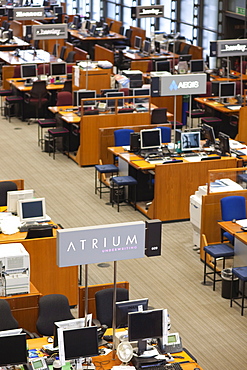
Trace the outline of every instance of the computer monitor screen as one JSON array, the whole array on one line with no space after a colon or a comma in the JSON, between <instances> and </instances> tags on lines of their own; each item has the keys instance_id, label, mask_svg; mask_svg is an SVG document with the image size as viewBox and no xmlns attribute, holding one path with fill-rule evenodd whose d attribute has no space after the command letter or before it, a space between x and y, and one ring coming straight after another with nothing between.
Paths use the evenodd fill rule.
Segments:
<instances>
[{"instance_id":1,"label":"computer monitor screen","mask_svg":"<svg viewBox=\"0 0 247 370\"><path fill-rule=\"evenodd\" d=\"M53 10L54 14L62 14L63 12L63 7L61 6L54 6Z\"/></svg>"},{"instance_id":2,"label":"computer monitor screen","mask_svg":"<svg viewBox=\"0 0 247 370\"><path fill-rule=\"evenodd\" d=\"M204 60L202 59L194 59L196 60L191 60L190 63L190 72L193 73L201 73L199 72L203 73L204 71Z\"/></svg>"},{"instance_id":3,"label":"computer monitor screen","mask_svg":"<svg viewBox=\"0 0 247 370\"><path fill-rule=\"evenodd\" d=\"M17 203L19 200L26 199L32 199L34 196L34 190L32 189L28 190L12 191L8 191L7 194L7 210L8 212L17 213Z\"/></svg>"},{"instance_id":4,"label":"computer monitor screen","mask_svg":"<svg viewBox=\"0 0 247 370\"><path fill-rule=\"evenodd\" d=\"M90 30L91 26L91 23L88 19L85 23L85 29Z\"/></svg>"},{"instance_id":5,"label":"computer monitor screen","mask_svg":"<svg viewBox=\"0 0 247 370\"><path fill-rule=\"evenodd\" d=\"M54 63L50 63L50 75L54 77L59 76L66 76L67 72L67 64L64 62L56 62Z\"/></svg>"},{"instance_id":6,"label":"computer monitor screen","mask_svg":"<svg viewBox=\"0 0 247 370\"><path fill-rule=\"evenodd\" d=\"M97 28L96 24L93 24L91 27L90 31L91 35L93 35L94 36L96 32L96 28Z\"/></svg>"},{"instance_id":7,"label":"computer monitor screen","mask_svg":"<svg viewBox=\"0 0 247 370\"><path fill-rule=\"evenodd\" d=\"M229 82L220 82L219 85L219 97L222 98L228 98L235 97L236 93L236 84L235 82L231 82L227 81Z\"/></svg>"},{"instance_id":8,"label":"computer monitor screen","mask_svg":"<svg viewBox=\"0 0 247 370\"><path fill-rule=\"evenodd\" d=\"M25 65L21 65L21 78L33 78L37 77L37 65L35 64L27 64Z\"/></svg>"},{"instance_id":9,"label":"computer monitor screen","mask_svg":"<svg viewBox=\"0 0 247 370\"><path fill-rule=\"evenodd\" d=\"M143 47L143 53L149 55L151 50L151 42L147 40L144 40Z\"/></svg>"},{"instance_id":10,"label":"computer monitor screen","mask_svg":"<svg viewBox=\"0 0 247 370\"><path fill-rule=\"evenodd\" d=\"M120 90L116 89L101 89L101 95L102 97L106 97L106 95L109 91L110 93L113 92L117 92Z\"/></svg>"},{"instance_id":11,"label":"computer monitor screen","mask_svg":"<svg viewBox=\"0 0 247 370\"><path fill-rule=\"evenodd\" d=\"M116 99L112 99L107 101L107 107L110 108L114 108L115 106L115 101L117 101L117 107L122 108L124 105L124 99L120 99L114 100ZM106 93L106 97L108 98L119 97L124 97L124 94L125 93L117 91L119 92L110 92Z\"/></svg>"},{"instance_id":12,"label":"computer monitor screen","mask_svg":"<svg viewBox=\"0 0 247 370\"><path fill-rule=\"evenodd\" d=\"M96 90L77 90L79 91L74 91L74 106L81 106L81 100L84 99L95 99L96 97ZM96 104L96 100L85 100L87 101L83 101L83 107L88 108L95 107Z\"/></svg>"},{"instance_id":13,"label":"computer monitor screen","mask_svg":"<svg viewBox=\"0 0 247 370\"><path fill-rule=\"evenodd\" d=\"M169 60L164 60L166 61L156 61L155 64L155 70L158 71L164 71L171 72L171 65Z\"/></svg>"},{"instance_id":14,"label":"computer monitor screen","mask_svg":"<svg viewBox=\"0 0 247 370\"><path fill-rule=\"evenodd\" d=\"M82 328L86 326L91 326L92 324L92 314L88 314L87 317L87 325L85 325L85 318L81 318L65 320L61 321L54 322L54 337L53 346L55 349L58 345L58 339L57 330L58 328L69 329L75 329Z\"/></svg>"},{"instance_id":15,"label":"computer monitor screen","mask_svg":"<svg viewBox=\"0 0 247 370\"><path fill-rule=\"evenodd\" d=\"M204 124L202 128L203 133L204 137L206 140L205 146L215 145L216 141L215 140L215 135L213 127L206 124Z\"/></svg>"},{"instance_id":16,"label":"computer monitor screen","mask_svg":"<svg viewBox=\"0 0 247 370\"><path fill-rule=\"evenodd\" d=\"M139 96L143 96L147 95L150 96L150 89L148 88L140 88L138 89L133 89L134 104L138 104L147 103L149 102L149 98L147 97L137 97Z\"/></svg>"},{"instance_id":17,"label":"computer monitor screen","mask_svg":"<svg viewBox=\"0 0 247 370\"><path fill-rule=\"evenodd\" d=\"M134 41L134 48L138 50L140 50L142 45L142 38L138 36L135 36Z\"/></svg>"},{"instance_id":18,"label":"computer monitor screen","mask_svg":"<svg viewBox=\"0 0 247 370\"><path fill-rule=\"evenodd\" d=\"M153 310L148 310L140 312L133 312L128 314L128 331L129 341L144 340L151 338L161 338L163 335L163 309L155 309Z\"/></svg>"},{"instance_id":19,"label":"computer monitor screen","mask_svg":"<svg viewBox=\"0 0 247 370\"><path fill-rule=\"evenodd\" d=\"M182 132L181 135L181 151L183 152L196 150L200 150L200 131L196 132L197 131L194 131L190 132Z\"/></svg>"},{"instance_id":20,"label":"computer monitor screen","mask_svg":"<svg viewBox=\"0 0 247 370\"><path fill-rule=\"evenodd\" d=\"M34 199L29 199L19 200L17 203L17 213L20 218L21 223L22 222L33 222L37 221L37 222L41 221L41 222L45 220L46 218L46 211L45 198L32 198Z\"/></svg>"},{"instance_id":21,"label":"computer monitor screen","mask_svg":"<svg viewBox=\"0 0 247 370\"><path fill-rule=\"evenodd\" d=\"M0 366L17 365L22 364L26 364L27 362L27 351L26 334L22 333L17 335L12 335L0 336Z\"/></svg>"},{"instance_id":22,"label":"computer monitor screen","mask_svg":"<svg viewBox=\"0 0 247 370\"><path fill-rule=\"evenodd\" d=\"M179 57L179 61L184 61L189 62L191 60L192 56L191 54L183 54L185 55L180 55Z\"/></svg>"},{"instance_id":23,"label":"computer monitor screen","mask_svg":"<svg viewBox=\"0 0 247 370\"><path fill-rule=\"evenodd\" d=\"M5 14L5 10L6 12L5 7L1 7L0 10L0 16L4 16Z\"/></svg>"},{"instance_id":24,"label":"computer monitor screen","mask_svg":"<svg viewBox=\"0 0 247 370\"><path fill-rule=\"evenodd\" d=\"M218 135L219 143L219 147L220 151L223 156L227 154L227 153L230 154L230 146L229 142L230 138L229 136L221 132L220 131Z\"/></svg>"},{"instance_id":25,"label":"computer monitor screen","mask_svg":"<svg viewBox=\"0 0 247 370\"><path fill-rule=\"evenodd\" d=\"M148 309L148 298L144 298L140 299L132 300L116 302L116 307L117 327L119 328L128 326L128 313L132 312L143 311Z\"/></svg>"},{"instance_id":26,"label":"computer monitor screen","mask_svg":"<svg viewBox=\"0 0 247 370\"><path fill-rule=\"evenodd\" d=\"M63 330L63 338L64 346L65 360L76 359L82 357L90 357L99 355L98 346L98 341L97 326L90 326L92 327L87 327L75 329L67 329Z\"/></svg>"},{"instance_id":27,"label":"computer monitor screen","mask_svg":"<svg viewBox=\"0 0 247 370\"><path fill-rule=\"evenodd\" d=\"M78 29L80 26L80 17L76 15L75 15L73 19L73 24L74 28Z\"/></svg>"},{"instance_id":28,"label":"computer monitor screen","mask_svg":"<svg viewBox=\"0 0 247 370\"><path fill-rule=\"evenodd\" d=\"M146 149L156 149L160 148L162 144L161 135L161 130L157 128L153 129L142 130L140 131L140 135L141 149L145 150Z\"/></svg>"}]
</instances>

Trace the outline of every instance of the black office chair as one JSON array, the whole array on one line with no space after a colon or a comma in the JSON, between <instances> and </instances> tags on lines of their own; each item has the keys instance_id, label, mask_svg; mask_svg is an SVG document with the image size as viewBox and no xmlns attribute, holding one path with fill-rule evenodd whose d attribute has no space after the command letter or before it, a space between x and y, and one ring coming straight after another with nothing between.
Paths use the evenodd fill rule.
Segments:
<instances>
[{"instance_id":1,"label":"black office chair","mask_svg":"<svg viewBox=\"0 0 247 370\"><path fill-rule=\"evenodd\" d=\"M1 181L0 184L0 206L7 206L7 192L9 191L13 191L17 190L17 186L14 182L10 181Z\"/></svg>"},{"instance_id":2,"label":"black office chair","mask_svg":"<svg viewBox=\"0 0 247 370\"><path fill-rule=\"evenodd\" d=\"M113 309L113 288L107 288L109 289L104 289L99 291L95 293L96 313L96 317L98 321L99 321L101 325L107 325L108 327L112 327ZM123 288L117 288L116 291L116 301L124 301L129 300L129 292L127 289ZM116 323L117 325L118 327L118 323Z\"/></svg>"},{"instance_id":3,"label":"black office chair","mask_svg":"<svg viewBox=\"0 0 247 370\"><path fill-rule=\"evenodd\" d=\"M27 233L26 239L31 239L49 237L53 237L53 229L52 225L46 225L44 226L33 226L30 228L29 229Z\"/></svg>"},{"instance_id":4,"label":"black office chair","mask_svg":"<svg viewBox=\"0 0 247 370\"><path fill-rule=\"evenodd\" d=\"M24 100L26 104L33 105L35 108L35 117L36 119L40 118L39 115L41 108L48 105L51 96L50 92L46 89L46 81L40 80L39 81L35 81L32 86L32 88L29 93L25 93Z\"/></svg>"},{"instance_id":5,"label":"black office chair","mask_svg":"<svg viewBox=\"0 0 247 370\"><path fill-rule=\"evenodd\" d=\"M119 50L120 49L124 49L129 46L131 46L131 41L132 31L133 33L132 29L128 28L130 29L126 29L125 34L126 39L124 40L120 40L113 43L115 49Z\"/></svg>"},{"instance_id":6,"label":"black office chair","mask_svg":"<svg viewBox=\"0 0 247 370\"><path fill-rule=\"evenodd\" d=\"M64 82L64 86L62 90L63 91L68 91L72 93L72 79L69 79Z\"/></svg>"},{"instance_id":7,"label":"black office chair","mask_svg":"<svg viewBox=\"0 0 247 370\"><path fill-rule=\"evenodd\" d=\"M166 123L168 122L167 117L167 108L156 108L152 110L151 117L151 124L159 124Z\"/></svg>"},{"instance_id":8,"label":"black office chair","mask_svg":"<svg viewBox=\"0 0 247 370\"><path fill-rule=\"evenodd\" d=\"M52 336L54 333L54 322L59 321L74 319L74 317L71 313L69 303L67 297L61 294L50 294L44 296L40 298L39 303L39 313L38 318L36 323L36 327L40 335L47 336Z\"/></svg>"},{"instance_id":9,"label":"black office chair","mask_svg":"<svg viewBox=\"0 0 247 370\"><path fill-rule=\"evenodd\" d=\"M67 48L66 46L62 46L59 57L60 59L64 60L65 53Z\"/></svg>"},{"instance_id":10,"label":"black office chair","mask_svg":"<svg viewBox=\"0 0 247 370\"><path fill-rule=\"evenodd\" d=\"M75 62L75 58L76 52L74 51L70 51L67 56L66 58L66 62L69 63L73 63Z\"/></svg>"}]
</instances>

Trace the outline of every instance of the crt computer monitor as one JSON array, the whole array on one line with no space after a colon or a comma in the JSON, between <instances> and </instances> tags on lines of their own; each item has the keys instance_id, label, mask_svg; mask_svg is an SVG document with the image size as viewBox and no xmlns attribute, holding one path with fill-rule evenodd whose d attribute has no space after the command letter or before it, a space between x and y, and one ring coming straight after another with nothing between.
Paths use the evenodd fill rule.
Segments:
<instances>
[{"instance_id":1,"label":"crt computer monitor","mask_svg":"<svg viewBox=\"0 0 247 370\"><path fill-rule=\"evenodd\" d=\"M204 71L204 60L202 59L193 59L195 60L190 60L190 72L193 73L203 73Z\"/></svg>"},{"instance_id":2,"label":"crt computer monitor","mask_svg":"<svg viewBox=\"0 0 247 370\"><path fill-rule=\"evenodd\" d=\"M143 53L147 55L149 55L151 50L151 42L147 40L144 40L143 47Z\"/></svg>"},{"instance_id":3,"label":"crt computer monitor","mask_svg":"<svg viewBox=\"0 0 247 370\"><path fill-rule=\"evenodd\" d=\"M32 199L34 196L34 190L32 189L25 189L27 190L8 191L7 194L7 211L13 213L17 213L17 202L22 199Z\"/></svg>"},{"instance_id":4,"label":"crt computer monitor","mask_svg":"<svg viewBox=\"0 0 247 370\"><path fill-rule=\"evenodd\" d=\"M0 336L0 366L17 365L23 365L27 363L27 349L26 334L24 333L20 333L22 334L12 335Z\"/></svg>"},{"instance_id":5,"label":"crt computer monitor","mask_svg":"<svg viewBox=\"0 0 247 370\"><path fill-rule=\"evenodd\" d=\"M134 50L135 48L138 52L139 51L141 50L142 42L142 38L138 36L135 36L134 41Z\"/></svg>"},{"instance_id":6,"label":"crt computer monitor","mask_svg":"<svg viewBox=\"0 0 247 370\"><path fill-rule=\"evenodd\" d=\"M74 91L74 101L73 105L76 106L81 106L81 99L95 99L96 97L96 90L77 90L79 91ZM87 108L91 108L96 106L96 100L88 100L83 102L83 107Z\"/></svg>"},{"instance_id":7,"label":"crt computer monitor","mask_svg":"<svg viewBox=\"0 0 247 370\"><path fill-rule=\"evenodd\" d=\"M125 93L117 91L119 92L107 92L106 95L107 98L120 97L124 97L124 94ZM107 107L110 108L114 108L115 106L115 99L109 99L111 100L107 100ZM116 103L118 108L122 108L124 105L124 99L117 99L117 103Z\"/></svg>"},{"instance_id":8,"label":"crt computer monitor","mask_svg":"<svg viewBox=\"0 0 247 370\"><path fill-rule=\"evenodd\" d=\"M91 326L87 327L74 329L67 329L63 330L63 338L64 346L65 360L77 359L81 357L90 357L99 355L98 346L98 339L97 326Z\"/></svg>"},{"instance_id":9,"label":"crt computer monitor","mask_svg":"<svg viewBox=\"0 0 247 370\"><path fill-rule=\"evenodd\" d=\"M155 70L158 71L162 71L171 72L171 64L169 60L165 60L163 61L156 61L155 64Z\"/></svg>"},{"instance_id":10,"label":"crt computer monitor","mask_svg":"<svg viewBox=\"0 0 247 370\"><path fill-rule=\"evenodd\" d=\"M150 89L148 88L135 88L137 89L133 89L133 93L132 94L134 98L134 104L138 104L147 103L149 102L149 98L141 97L143 98L137 97L140 96L146 96L146 95L150 96Z\"/></svg>"},{"instance_id":11,"label":"crt computer monitor","mask_svg":"<svg viewBox=\"0 0 247 370\"><path fill-rule=\"evenodd\" d=\"M215 140L215 135L213 127L209 125L205 124L203 124L202 131L203 131L204 139L206 139L206 142L204 146L206 146L215 145L216 141Z\"/></svg>"},{"instance_id":12,"label":"crt computer monitor","mask_svg":"<svg viewBox=\"0 0 247 370\"><path fill-rule=\"evenodd\" d=\"M224 156L228 154L230 155L231 154L230 150L230 146L229 142L230 138L227 134L221 132L220 131L218 135L219 143L219 148L222 156Z\"/></svg>"},{"instance_id":13,"label":"crt computer monitor","mask_svg":"<svg viewBox=\"0 0 247 370\"><path fill-rule=\"evenodd\" d=\"M220 82L219 85L219 97L222 98L228 98L235 97L236 93L236 84L235 82L231 82L227 81L229 82Z\"/></svg>"},{"instance_id":14,"label":"crt computer monitor","mask_svg":"<svg viewBox=\"0 0 247 370\"><path fill-rule=\"evenodd\" d=\"M19 200L17 203L17 213L19 217L21 222L42 222L46 220L46 209L45 198L34 198L32 199L27 199Z\"/></svg>"},{"instance_id":15,"label":"crt computer monitor","mask_svg":"<svg viewBox=\"0 0 247 370\"><path fill-rule=\"evenodd\" d=\"M161 148L162 142L161 135L161 131L159 128L156 128L152 129L140 130L140 138L141 148L142 150L157 149Z\"/></svg>"},{"instance_id":16,"label":"crt computer monitor","mask_svg":"<svg viewBox=\"0 0 247 370\"><path fill-rule=\"evenodd\" d=\"M21 78L33 78L37 77L37 65L35 64L27 64L25 65L21 65Z\"/></svg>"},{"instance_id":17,"label":"crt computer monitor","mask_svg":"<svg viewBox=\"0 0 247 370\"><path fill-rule=\"evenodd\" d=\"M143 311L148 309L148 298L143 298L139 299L131 300L116 302L116 317L117 327L119 328L128 326L128 314L131 312Z\"/></svg>"},{"instance_id":18,"label":"crt computer monitor","mask_svg":"<svg viewBox=\"0 0 247 370\"><path fill-rule=\"evenodd\" d=\"M182 152L186 152L196 150L200 150L200 131L192 131L190 132L182 132L181 135L181 150Z\"/></svg>"},{"instance_id":19,"label":"crt computer monitor","mask_svg":"<svg viewBox=\"0 0 247 370\"><path fill-rule=\"evenodd\" d=\"M66 76L67 72L67 66L66 62L53 62L55 63L50 63L50 75L54 77L59 76Z\"/></svg>"},{"instance_id":20,"label":"crt computer monitor","mask_svg":"<svg viewBox=\"0 0 247 370\"><path fill-rule=\"evenodd\" d=\"M139 354L146 349L146 340L151 338L162 338L163 334L163 309L153 309L155 310L150 310L128 313L128 333L129 341L138 341L138 352Z\"/></svg>"}]
</instances>

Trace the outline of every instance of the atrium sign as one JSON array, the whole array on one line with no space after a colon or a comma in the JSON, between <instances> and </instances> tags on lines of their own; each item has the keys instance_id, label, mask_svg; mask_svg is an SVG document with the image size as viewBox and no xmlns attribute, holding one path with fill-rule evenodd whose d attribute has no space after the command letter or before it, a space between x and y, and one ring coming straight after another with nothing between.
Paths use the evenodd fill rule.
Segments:
<instances>
[{"instance_id":1,"label":"atrium sign","mask_svg":"<svg viewBox=\"0 0 247 370\"><path fill-rule=\"evenodd\" d=\"M144 257L145 253L145 222L141 221L134 222L87 227L57 230L57 265L60 267L75 266L94 263L98 263L122 260L140 258Z\"/></svg>"},{"instance_id":2,"label":"atrium sign","mask_svg":"<svg viewBox=\"0 0 247 370\"><path fill-rule=\"evenodd\" d=\"M218 40L217 43L217 56L219 57L223 57L242 56L246 56L247 54L247 39L236 39L232 40Z\"/></svg>"},{"instance_id":3,"label":"atrium sign","mask_svg":"<svg viewBox=\"0 0 247 370\"><path fill-rule=\"evenodd\" d=\"M15 8L14 6L13 11L13 19L18 21L21 20L37 20L44 19L44 8L42 7L19 7Z\"/></svg>"},{"instance_id":4,"label":"atrium sign","mask_svg":"<svg viewBox=\"0 0 247 370\"><path fill-rule=\"evenodd\" d=\"M149 6L140 6L132 7L131 10L131 17L132 19L141 18L149 18L153 17L156 18L163 17L164 15L164 6L162 5L153 5Z\"/></svg>"},{"instance_id":5,"label":"atrium sign","mask_svg":"<svg viewBox=\"0 0 247 370\"><path fill-rule=\"evenodd\" d=\"M32 27L33 39L35 40L39 40L60 39L67 39L68 33L68 29L67 24L63 23L65 24L51 24L43 25L45 24L37 25L33 25Z\"/></svg>"}]
</instances>

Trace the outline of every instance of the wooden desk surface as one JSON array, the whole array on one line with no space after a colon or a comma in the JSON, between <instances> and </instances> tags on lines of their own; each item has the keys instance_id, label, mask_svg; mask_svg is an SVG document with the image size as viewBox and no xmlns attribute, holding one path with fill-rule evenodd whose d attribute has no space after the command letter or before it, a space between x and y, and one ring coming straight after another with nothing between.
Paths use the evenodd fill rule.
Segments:
<instances>
[{"instance_id":1,"label":"wooden desk surface","mask_svg":"<svg viewBox=\"0 0 247 370\"><path fill-rule=\"evenodd\" d=\"M247 243L247 232L243 232L245 231L241 230L241 226L236 223L235 223L231 221L221 221L223 222L218 222L219 226L224 230L228 232L233 235L234 235L240 240L245 243Z\"/></svg>"},{"instance_id":2,"label":"wooden desk surface","mask_svg":"<svg viewBox=\"0 0 247 370\"><path fill-rule=\"evenodd\" d=\"M8 64L14 65L27 64L29 63L34 64L47 63L59 61L60 59L41 49L36 50L37 54L35 57L34 54L33 50L28 49L30 50L20 50L19 55L19 57L18 57L14 55L15 51L0 51L0 59L7 63Z\"/></svg>"},{"instance_id":3,"label":"wooden desk surface","mask_svg":"<svg viewBox=\"0 0 247 370\"><path fill-rule=\"evenodd\" d=\"M125 40L126 38L125 36L114 32L110 32L110 35L112 36L104 36L100 37L99 35L98 37L87 35L89 36L84 36L82 33L81 35L79 30L72 30L68 29L68 31L72 37L74 37L79 39L82 41L92 41L96 42L101 40L105 41L116 40Z\"/></svg>"},{"instance_id":4,"label":"wooden desk surface","mask_svg":"<svg viewBox=\"0 0 247 370\"><path fill-rule=\"evenodd\" d=\"M22 47L28 47L30 44L19 38L15 36L13 36L13 40L10 43L0 44L0 50L3 49Z\"/></svg>"},{"instance_id":5,"label":"wooden desk surface","mask_svg":"<svg viewBox=\"0 0 247 370\"><path fill-rule=\"evenodd\" d=\"M164 51L162 54L162 52L159 54L151 54L147 56L143 56L139 53L131 53L127 51L125 53L124 51L124 56L132 60L158 60L178 58L180 56L177 54L173 54L175 53Z\"/></svg>"},{"instance_id":6,"label":"wooden desk surface","mask_svg":"<svg viewBox=\"0 0 247 370\"><path fill-rule=\"evenodd\" d=\"M12 79L7 79L7 83L8 82L14 87L20 91L23 92L27 92L31 90L32 89L32 85L28 86L25 86L25 84L22 80L21 78L10 78ZM46 86L47 90L62 90L64 86L64 84L57 84L48 83Z\"/></svg>"},{"instance_id":7,"label":"wooden desk surface","mask_svg":"<svg viewBox=\"0 0 247 370\"><path fill-rule=\"evenodd\" d=\"M213 98L209 97L207 98L197 98L193 99L201 104L205 105L222 113L229 114L237 114L239 111L239 109L233 110L226 108L227 107L223 104L214 100L209 100ZM229 105L232 104L236 104L234 103L230 103L229 101ZM235 105L240 105L238 104L237 104Z\"/></svg>"},{"instance_id":8,"label":"wooden desk surface","mask_svg":"<svg viewBox=\"0 0 247 370\"><path fill-rule=\"evenodd\" d=\"M225 82L228 81L237 81L243 79L241 80L246 81L247 79L247 75L243 73L242 76L240 72L234 71L232 70L230 74L228 79L228 77L223 77L216 75L211 74L210 76L213 81ZM231 75L235 76L232 78L230 75Z\"/></svg>"}]
</instances>

